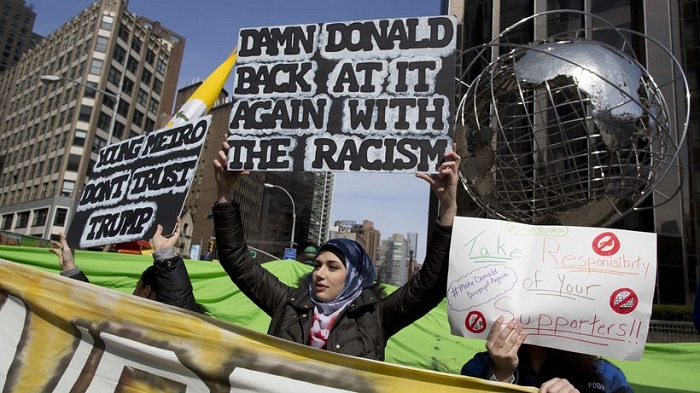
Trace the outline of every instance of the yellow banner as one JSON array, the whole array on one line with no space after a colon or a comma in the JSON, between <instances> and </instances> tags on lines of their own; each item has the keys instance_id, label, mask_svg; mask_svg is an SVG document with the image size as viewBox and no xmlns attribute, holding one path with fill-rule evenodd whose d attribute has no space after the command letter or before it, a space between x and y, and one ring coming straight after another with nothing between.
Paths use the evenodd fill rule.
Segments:
<instances>
[{"instance_id":1,"label":"yellow banner","mask_svg":"<svg viewBox=\"0 0 700 393\"><path fill-rule=\"evenodd\" d=\"M295 392L534 392L538 390L443 373L423 370L326 352L279 339L205 316L56 275L0 259L0 387L0 391L111 392L171 391L186 392L212 391Z\"/></svg>"}]
</instances>

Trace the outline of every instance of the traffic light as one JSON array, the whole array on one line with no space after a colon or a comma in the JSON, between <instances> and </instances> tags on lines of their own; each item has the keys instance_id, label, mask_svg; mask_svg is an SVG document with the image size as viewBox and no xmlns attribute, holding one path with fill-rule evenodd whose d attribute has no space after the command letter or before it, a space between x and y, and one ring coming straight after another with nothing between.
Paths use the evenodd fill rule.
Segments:
<instances>
[{"instance_id":1,"label":"traffic light","mask_svg":"<svg viewBox=\"0 0 700 393\"><path fill-rule=\"evenodd\" d=\"M208 252L212 253L214 249L215 242L212 240L211 239L208 243Z\"/></svg>"}]
</instances>

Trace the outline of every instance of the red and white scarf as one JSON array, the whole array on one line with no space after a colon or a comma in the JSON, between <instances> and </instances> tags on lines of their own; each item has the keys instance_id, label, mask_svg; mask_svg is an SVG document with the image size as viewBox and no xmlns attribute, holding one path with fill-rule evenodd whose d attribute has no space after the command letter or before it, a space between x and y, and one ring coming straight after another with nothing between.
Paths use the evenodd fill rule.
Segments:
<instances>
[{"instance_id":1,"label":"red and white scarf","mask_svg":"<svg viewBox=\"0 0 700 393\"><path fill-rule=\"evenodd\" d=\"M345 307L343 306L338 309L329 315L324 315L316 306L314 309L313 322L310 331L308 345L315 348L325 349L330 331L336 320Z\"/></svg>"}]
</instances>

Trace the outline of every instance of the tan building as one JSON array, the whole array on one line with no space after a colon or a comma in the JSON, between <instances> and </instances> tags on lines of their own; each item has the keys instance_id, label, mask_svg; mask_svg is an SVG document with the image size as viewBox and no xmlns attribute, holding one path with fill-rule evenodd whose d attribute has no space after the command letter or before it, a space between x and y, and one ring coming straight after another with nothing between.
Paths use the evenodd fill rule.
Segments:
<instances>
[{"instance_id":1,"label":"tan building","mask_svg":"<svg viewBox=\"0 0 700 393\"><path fill-rule=\"evenodd\" d=\"M144 133L158 128L162 119L167 119L171 113L185 42L183 38L152 21L128 12L124 0L104 0L92 4L39 43L14 65L0 74L0 166L0 228L17 233L48 238L66 230L71 218L76 198L100 148L108 143ZM43 84L41 78L49 74L55 83Z\"/></svg>"}]
</instances>

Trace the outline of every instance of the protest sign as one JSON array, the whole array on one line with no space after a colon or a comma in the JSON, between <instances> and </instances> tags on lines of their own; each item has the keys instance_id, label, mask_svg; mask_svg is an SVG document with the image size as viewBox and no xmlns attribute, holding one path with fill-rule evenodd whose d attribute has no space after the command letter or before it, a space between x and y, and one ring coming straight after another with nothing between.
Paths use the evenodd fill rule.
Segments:
<instances>
[{"instance_id":1,"label":"protest sign","mask_svg":"<svg viewBox=\"0 0 700 393\"><path fill-rule=\"evenodd\" d=\"M416 172L435 172L444 152L451 148L451 127L454 110L456 32L456 19L451 16L426 17L241 29L239 36L239 56L234 75L233 103L229 126L229 170Z\"/></svg>"},{"instance_id":2,"label":"protest sign","mask_svg":"<svg viewBox=\"0 0 700 393\"><path fill-rule=\"evenodd\" d=\"M85 248L151 238L158 224L164 225L165 234L173 231L176 218L180 213L196 169L212 116L207 116L173 127L169 127L104 147L100 150L91 175L83 187L67 236L70 245Z\"/></svg>"},{"instance_id":3,"label":"protest sign","mask_svg":"<svg viewBox=\"0 0 700 393\"><path fill-rule=\"evenodd\" d=\"M527 338L526 343L597 355L629 360L640 360L647 337L656 276L656 235L619 229L554 226L535 226L497 220L457 217L454 224L447 291L448 315L453 335L486 338L493 322L502 314L507 322L514 319L523 325Z\"/></svg>"}]
</instances>

